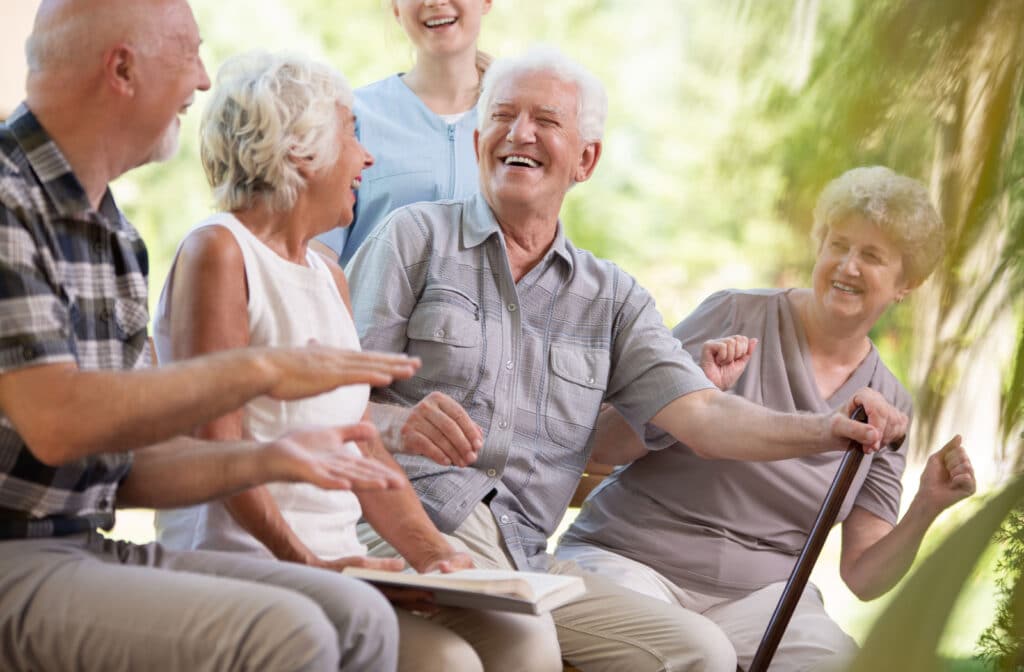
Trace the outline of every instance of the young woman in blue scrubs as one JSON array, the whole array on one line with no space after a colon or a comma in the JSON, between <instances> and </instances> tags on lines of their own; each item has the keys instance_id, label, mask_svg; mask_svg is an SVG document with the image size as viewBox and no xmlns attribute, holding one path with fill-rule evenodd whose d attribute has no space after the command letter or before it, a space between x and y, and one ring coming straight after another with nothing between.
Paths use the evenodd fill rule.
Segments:
<instances>
[{"instance_id":1,"label":"young woman in blue scrubs","mask_svg":"<svg viewBox=\"0 0 1024 672\"><path fill-rule=\"evenodd\" d=\"M493 0L392 0L392 12L416 50L416 63L407 73L397 74L354 91L359 142L373 154L376 164L364 171L352 225L347 229L336 229L318 239L338 253L341 265L345 265L365 238L392 210L413 202L463 198L475 193L479 183L473 143L480 79L491 58L476 48L482 17L489 11Z\"/></svg>"}]
</instances>

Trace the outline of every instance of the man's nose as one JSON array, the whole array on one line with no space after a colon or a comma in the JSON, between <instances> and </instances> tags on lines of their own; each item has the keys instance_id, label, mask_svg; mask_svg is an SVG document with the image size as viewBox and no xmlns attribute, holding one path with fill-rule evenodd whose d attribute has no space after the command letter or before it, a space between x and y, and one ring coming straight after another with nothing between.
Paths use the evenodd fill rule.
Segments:
<instances>
[{"instance_id":1,"label":"man's nose","mask_svg":"<svg viewBox=\"0 0 1024 672\"><path fill-rule=\"evenodd\" d=\"M511 123L507 136L507 140L514 142L529 142L533 140L535 128L532 120L525 114L521 114Z\"/></svg>"}]
</instances>

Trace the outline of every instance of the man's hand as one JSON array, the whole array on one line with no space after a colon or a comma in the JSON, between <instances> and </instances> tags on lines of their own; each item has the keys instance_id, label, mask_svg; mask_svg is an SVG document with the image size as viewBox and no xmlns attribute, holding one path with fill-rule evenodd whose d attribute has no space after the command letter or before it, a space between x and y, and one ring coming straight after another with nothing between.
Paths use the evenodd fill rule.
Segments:
<instances>
[{"instance_id":1,"label":"man's hand","mask_svg":"<svg viewBox=\"0 0 1024 672\"><path fill-rule=\"evenodd\" d=\"M900 443L907 431L909 421L906 415L891 405L876 391L869 388L862 388L848 401L844 412L833 414L830 419L830 432L833 439L840 443L839 449L845 449L849 441L855 441L861 445L864 452L869 454L877 451L883 446ZM849 416L858 405L863 406L868 416L867 424L853 420Z\"/></svg>"},{"instance_id":2,"label":"man's hand","mask_svg":"<svg viewBox=\"0 0 1024 672\"><path fill-rule=\"evenodd\" d=\"M973 467L966 450L961 444L962 440L960 435L956 435L940 449L929 456L920 479L920 486L916 498L936 515L953 504L974 494L976 490L976 481Z\"/></svg>"},{"instance_id":3,"label":"man's hand","mask_svg":"<svg viewBox=\"0 0 1024 672\"><path fill-rule=\"evenodd\" d=\"M439 558L432 560L420 569L420 573L427 573L436 571L442 573L449 573L466 569L473 569L476 565L469 554L452 550L451 552Z\"/></svg>"},{"instance_id":4,"label":"man's hand","mask_svg":"<svg viewBox=\"0 0 1024 672\"><path fill-rule=\"evenodd\" d=\"M269 481L307 482L325 489L363 491L396 489L406 486L407 481L403 474L397 472L345 445L348 441L367 441L376 437L376 430L372 424L366 422L348 426L295 431L265 445L267 464L271 470Z\"/></svg>"},{"instance_id":5,"label":"man's hand","mask_svg":"<svg viewBox=\"0 0 1024 672\"><path fill-rule=\"evenodd\" d=\"M734 335L725 338L708 340L702 346L699 364L701 368L710 381L723 391L730 389L743 372L755 350L759 339L750 338L740 335Z\"/></svg>"},{"instance_id":6,"label":"man's hand","mask_svg":"<svg viewBox=\"0 0 1024 672\"><path fill-rule=\"evenodd\" d=\"M373 386L388 386L394 381L411 377L420 366L420 360L403 355L365 351L346 350L312 343L304 347L288 348L268 348L261 351L257 361L265 370L271 383L267 395L280 401L307 398L345 385L366 384Z\"/></svg>"},{"instance_id":7,"label":"man's hand","mask_svg":"<svg viewBox=\"0 0 1024 672\"><path fill-rule=\"evenodd\" d=\"M413 407L401 430L403 452L421 455L440 464L464 467L475 462L483 445L483 432L460 405L443 393L432 392Z\"/></svg>"}]
</instances>

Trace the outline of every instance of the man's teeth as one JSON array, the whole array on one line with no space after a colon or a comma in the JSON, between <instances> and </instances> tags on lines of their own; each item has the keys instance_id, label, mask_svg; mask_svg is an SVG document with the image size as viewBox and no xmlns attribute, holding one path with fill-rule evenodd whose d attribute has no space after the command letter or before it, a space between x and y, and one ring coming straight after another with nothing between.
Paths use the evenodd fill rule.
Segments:
<instances>
[{"instance_id":1,"label":"man's teeth","mask_svg":"<svg viewBox=\"0 0 1024 672\"><path fill-rule=\"evenodd\" d=\"M504 161L504 165L510 165L525 166L535 168L540 166L540 163L528 157L522 156L514 155L507 157Z\"/></svg>"},{"instance_id":2,"label":"man's teeth","mask_svg":"<svg viewBox=\"0 0 1024 672\"><path fill-rule=\"evenodd\" d=\"M830 284L835 288L841 291L854 294L859 294L860 290L854 287L835 281Z\"/></svg>"},{"instance_id":3,"label":"man's teeth","mask_svg":"<svg viewBox=\"0 0 1024 672\"><path fill-rule=\"evenodd\" d=\"M430 19L426 21L426 25L431 28L440 26L445 25L449 25L455 23L456 19L455 17L449 17L445 18Z\"/></svg>"},{"instance_id":4,"label":"man's teeth","mask_svg":"<svg viewBox=\"0 0 1024 672\"><path fill-rule=\"evenodd\" d=\"M354 178L351 183L351 189L356 190L360 187L361 183L361 179L359 178Z\"/></svg>"}]
</instances>

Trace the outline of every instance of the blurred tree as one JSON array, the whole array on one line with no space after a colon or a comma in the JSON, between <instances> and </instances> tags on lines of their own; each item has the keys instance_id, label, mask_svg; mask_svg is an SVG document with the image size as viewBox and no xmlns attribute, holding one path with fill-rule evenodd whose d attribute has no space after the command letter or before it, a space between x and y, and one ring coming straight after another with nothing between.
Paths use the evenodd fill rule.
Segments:
<instances>
[{"instance_id":1,"label":"blurred tree","mask_svg":"<svg viewBox=\"0 0 1024 672\"><path fill-rule=\"evenodd\" d=\"M1020 436L1024 355L1020 335L1024 317L1024 229L1021 179L1024 166L1024 145L1019 132L1024 76L1024 0L933 0L854 1L849 21L822 20L814 66L803 90L782 79L764 98L761 107L751 112L778 123L780 139L763 147L764 158L779 161L784 183L779 211L802 232L808 229L814 200L826 182L854 165L880 163L929 182L948 231L948 249L943 265L917 294L911 308L892 309L876 330L876 340L884 342L899 334L914 333L895 360L917 397L914 448L921 455L956 427L998 425L1002 434L974 431L975 441L991 438L999 459L1008 466L1021 452ZM808 11L804 0L795 3L795 17ZM762 14L778 12L758 7Z\"/></svg>"}]
</instances>

